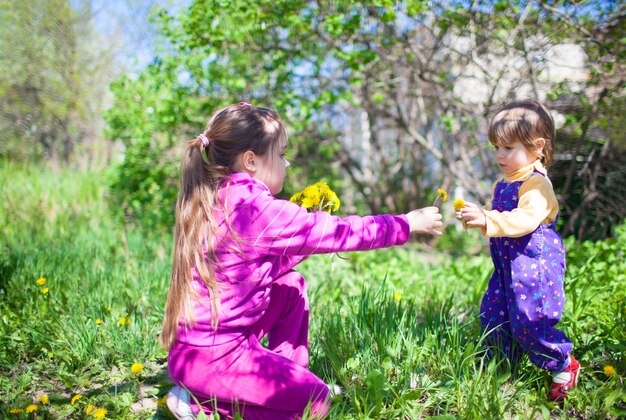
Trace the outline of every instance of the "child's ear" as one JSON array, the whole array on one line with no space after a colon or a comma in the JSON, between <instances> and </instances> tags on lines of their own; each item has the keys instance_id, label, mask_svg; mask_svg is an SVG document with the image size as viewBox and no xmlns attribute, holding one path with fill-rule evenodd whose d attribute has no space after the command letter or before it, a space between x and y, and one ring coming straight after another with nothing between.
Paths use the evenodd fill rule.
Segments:
<instances>
[{"instance_id":1,"label":"child's ear","mask_svg":"<svg viewBox=\"0 0 626 420\"><path fill-rule=\"evenodd\" d=\"M242 154L241 161L243 166L246 171L251 172L255 172L256 170L256 156L254 152L250 151L247 151Z\"/></svg>"},{"instance_id":2,"label":"child's ear","mask_svg":"<svg viewBox=\"0 0 626 420\"><path fill-rule=\"evenodd\" d=\"M542 152L544 147L545 147L546 141L544 138L538 138L534 140L534 144L537 152Z\"/></svg>"}]
</instances>

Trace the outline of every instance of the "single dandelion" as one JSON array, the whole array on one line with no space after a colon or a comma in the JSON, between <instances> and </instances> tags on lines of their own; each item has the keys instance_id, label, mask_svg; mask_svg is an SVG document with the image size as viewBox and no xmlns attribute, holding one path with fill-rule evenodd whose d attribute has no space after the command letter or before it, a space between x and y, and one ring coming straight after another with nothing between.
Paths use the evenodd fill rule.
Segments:
<instances>
[{"instance_id":1,"label":"single dandelion","mask_svg":"<svg viewBox=\"0 0 626 420\"><path fill-rule=\"evenodd\" d=\"M105 408L97 408L97 409L93 411L92 416L94 418L100 420L104 419L106 417L107 411Z\"/></svg>"},{"instance_id":2,"label":"single dandelion","mask_svg":"<svg viewBox=\"0 0 626 420\"><path fill-rule=\"evenodd\" d=\"M41 292L44 296L45 295L49 292L49 288L47 287L43 289L42 288Z\"/></svg>"},{"instance_id":3,"label":"single dandelion","mask_svg":"<svg viewBox=\"0 0 626 420\"><path fill-rule=\"evenodd\" d=\"M113 309L109 306L108 308L107 306L107 311L110 313L112 310Z\"/></svg>"},{"instance_id":4,"label":"single dandelion","mask_svg":"<svg viewBox=\"0 0 626 420\"><path fill-rule=\"evenodd\" d=\"M133 364L131 367L131 372L136 375L137 375L143 371L144 367L144 365L140 363L133 363Z\"/></svg>"},{"instance_id":5,"label":"single dandelion","mask_svg":"<svg viewBox=\"0 0 626 420\"><path fill-rule=\"evenodd\" d=\"M85 413L88 415L93 411L97 408L96 407L90 404L91 405L88 405L85 409Z\"/></svg>"},{"instance_id":6,"label":"single dandelion","mask_svg":"<svg viewBox=\"0 0 626 420\"><path fill-rule=\"evenodd\" d=\"M49 403L49 399L48 395L44 394L38 397L38 401L43 404L47 404Z\"/></svg>"},{"instance_id":7,"label":"single dandelion","mask_svg":"<svg viewBox=\"0 0 626 420\"><path fill-rule=\"evenodd\" d=\"M37 285L42 286L46 284L46 278L42 277L41 277L37 279L36 282Z\"/></svg>"},{"instance_id":8,"label":"single dandelion","mask_svg":"<svg viewBox=\"0 0 626 420\"><path fill-rule=\"evenodd\" d=\"M393 296L395 300L399 302L402 298L402 294L398 292L394 292Z\"/></svg>"},{"instance_id":9,"label":"single dandelion","mask_svg":"<svg viewBox=\"0 0 626 420\"><path fill-rule=\"evenodd\" d=\"M459 211L463 208L465 207L465 201L462 199L456 199L453 204L454 208L455 211ZM464 221L462 221L462 224L467 234L467 223Z\"/></svg>"},{"instance_id":10,"label":"single dandelion","mask_svg":"<svg viewBox=\"0 0 626 420\"><path fill-rule=\"evenodd\" d=\"M97 325L101 325L102 324L102 320L99 318L98 317L95 321Z\"/></svg>"},{"instance_id":11,"label":"single dandelion","mask_svg":"<svg viewBox=\"0 0 626 420\"><path fill-rule=\"evenodd\" d=\"M441 198L442 203L443 202L447 201L448 197L448 195L447 191L441 188L440 187L437 191L437 196L434 201L433 206L436 206L438 200Z\"/></svg>"},{"instance_id":12,"label":"single dandelion","mask_svg":"<svg viewBox=\"0 0 626 420\"><path fill-rule=\"evenodd\" d=\"M36 412L38 408L36 404L31 404L26 407L25 412L28 413Z\"/></svg>"},{"instance_id":13,"label":"single dandelion","mask_svg":"<svg viewBox=\"0 0 626 420\"><path fill-rule=\"evenodd\" d=\"M616 371L615 369L612 365L608 364L604 366L603 370L605 375L609 377L615 375Z\"/></svg>"},{"instance_id":14,"label":"single dandelion","mask_svg":"<svg viewBox=\"0 0 626 420\"><path fill-rule=\"evenodd\" d=\"M123 315L125 316L121 316L119 320L119 326L130 326L130 316Z\"/></svg>"},{"instance_id":15,"label":"single dandelion","mask_svg":"<svg viewBox=\"0 0 626 420\"><path fill-rule=\"evenodd\" d=\"M79 400L82 398L82 394L77 394L73 396L70 402L70 404L74 404Z\"/></svg>"},{"instance_id":16,"label":"single dandelion","mask_svg":"<svg viewBox=\"0 0 626 420\"><path fill-rule=\"evenodd\" d=\"M12 414L20 414L24 412L24 410L20 408L14 408L9 411Z\"/></svg>"},{"instance_id":17,"label":"single dandelion","mask_svg":"<svg viewBox=\"0 0 626 420\"><path fill-rule=\"evenodd\" d=\"M167 403L167 395L163 395L162 397L157 399L156 403L157 407L162 408L166 407Z\"/></svg>"}]
</instances>

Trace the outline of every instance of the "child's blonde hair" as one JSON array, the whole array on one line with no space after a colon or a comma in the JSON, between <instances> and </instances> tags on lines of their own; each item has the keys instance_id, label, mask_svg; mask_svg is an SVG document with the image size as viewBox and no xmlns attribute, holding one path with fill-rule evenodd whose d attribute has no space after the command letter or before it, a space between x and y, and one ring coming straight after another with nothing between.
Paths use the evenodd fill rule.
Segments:
<instances>
[{"instance_id":1,"label":"child's blonde hair","mask_svg":"<svg viewBox=\"0 0 626 420\"><path fill-rule=\"evenodd\" d=\"M215 274L215 260L213 250L213 235L217 226L212 211L215 206L225 204L218 202L218 192L233 169L238 156L249 150L262 157L272 151L287 140L286 127L275 110L256 106L245 103L226 107L215 113L208 123L205 131L198 138L187 141L181 166L180 189L176 205L174 249L171 279L162 328L161 343L167 350L177 338L179 322L191 327L196 322L193 314L194 296L192 269L195 267L210 292L213 327L217 328L219 304L219 287Z\"/></svg>"},{"instance_id":2,"label":"child's blonde hair","mask_svg":"<svg viewBox=\"0 0 626 420\"><path fill-rule=\"evenodd\" d=\"M488 136L490 143L496 146L502 146L519 141L530 151L536 151L535 141L541 137L546 141L543 150L539 152L539 157L543 165L547 167L551 163L555 145L556 133L554 121L548 109L537 100L520 100L508 103L499 109L491 120L488 132Z\"/></svg>"}]
</instances>

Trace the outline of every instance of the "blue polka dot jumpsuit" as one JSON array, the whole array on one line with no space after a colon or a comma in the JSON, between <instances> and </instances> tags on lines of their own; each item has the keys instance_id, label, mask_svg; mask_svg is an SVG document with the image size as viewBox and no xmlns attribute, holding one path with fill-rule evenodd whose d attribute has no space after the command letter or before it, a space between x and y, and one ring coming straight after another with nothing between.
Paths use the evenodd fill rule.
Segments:
<instances>
[{"instance_id":1,"label":"blue polka dot jumpsuit","mask_svg":"<svg viewBox=\"0 0 626 420\"><path fill-rule=\"evenodd\" d=\"M492 356L495 348L499 349L514 363L518 363L523 353L527 353L533 363L542 369L554 372L560 372L568 366L572 343L563 332L555 328L561 317L565 302L564 293L565 255L562 241L555 227L556 222L539 225L535 231L517 238L505 237L490 238L490 250L495 269L490 279L488 287L481 304L481 323L488 333L487 342ZM523 181L511 182L499 181L495 187L492 205L492 210L503 211L511 211L517 207L518 193ZM540 172L535 172L532 176L544 176Z\"/></svg>"}]
</instances>

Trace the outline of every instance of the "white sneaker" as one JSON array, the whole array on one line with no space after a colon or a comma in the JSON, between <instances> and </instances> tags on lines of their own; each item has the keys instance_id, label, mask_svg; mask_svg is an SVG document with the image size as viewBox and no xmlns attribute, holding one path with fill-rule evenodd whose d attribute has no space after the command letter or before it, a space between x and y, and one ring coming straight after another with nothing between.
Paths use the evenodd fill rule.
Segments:
<instances>
[{"instance_id":1,"label":"white sneaker","mask_svg":"<svg viewBox=\"0 0 626 420\"><path fill-rule=\"evenodd\" d=\"M327 386L329 390L329 395L331 399L334 398L334 397L342 394L342 389L339 385L333 384L327 384Z\"/></svg>"},{"instance_id":2,"label":"white sneaker","mask_svg":"<svg viewBox=\"0 0 626 420\"><path fill-rule=\"evenodd\" d=\"M190 401L190 394L184 389L179 386L175 386L167 393L167 406L172 413L177 419L186 420L195 420L195 417L191 408Z\"/></svg>"}]
</instances>

